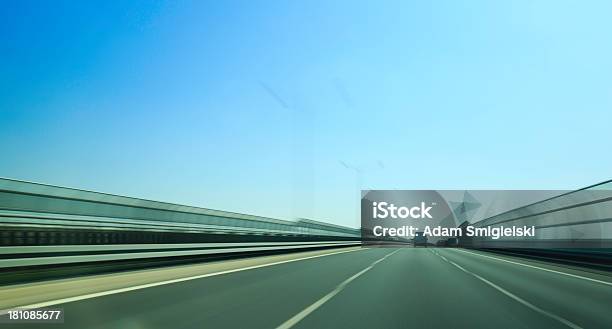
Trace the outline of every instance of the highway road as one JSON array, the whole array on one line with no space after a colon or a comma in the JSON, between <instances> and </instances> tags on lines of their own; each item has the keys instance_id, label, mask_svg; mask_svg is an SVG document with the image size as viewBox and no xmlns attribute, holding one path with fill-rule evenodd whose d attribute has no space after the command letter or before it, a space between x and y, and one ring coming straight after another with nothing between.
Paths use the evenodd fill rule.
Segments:
<instances>
[{"instance_id":1,"label":"highway road","mask_svg":"<svg viewBox=\"0 0 612 329\"><path fill-rule=\"evenodd\" d=\"M0 324L4 328L197 328L612 328L612 278L602 274L540 262L470 250L433 248L359 248L317 254L297 254L279 261L276 257L257 265L252 264L202 275L194 275L184 280L169 280L136 289L114 289L98 295L87 295L72 299L59 299L51 303L65 311L64 324L32 325Z\"/></svg>"}]
</instances>

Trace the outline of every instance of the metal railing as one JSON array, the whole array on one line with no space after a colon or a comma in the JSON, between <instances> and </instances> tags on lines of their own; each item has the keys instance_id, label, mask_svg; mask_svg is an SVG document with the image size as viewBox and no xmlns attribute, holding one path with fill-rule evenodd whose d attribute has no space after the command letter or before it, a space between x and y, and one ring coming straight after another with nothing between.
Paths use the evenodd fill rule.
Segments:
<instances>
[{"instance_id":1,"label":"metal railing","mask_svg":"<svg viewBox=\"0 0 612 329\"><path fill-rule=\"evenodd\" d=\"M578 190L566 193L493 216L472 224L476 227L497 227L522 226L535 227L535 237L507 237L494 240L489 237L460 238L460 245L481 248L612 248L612 180L601 183Z\"/></svg>"},{"instance_id":2,"label":"metal railing","mask_svg":"<svg viewBox=\"0 0 612 329\"><path fill-rule=\"evenodd\" d=\"M308 240L353 240L359 238L359 230L305 219L291 221L168 203L35 183L0 178L0 245L6 246L83 244L186 243L224 242Z\"/></svg>"}]
</instances>

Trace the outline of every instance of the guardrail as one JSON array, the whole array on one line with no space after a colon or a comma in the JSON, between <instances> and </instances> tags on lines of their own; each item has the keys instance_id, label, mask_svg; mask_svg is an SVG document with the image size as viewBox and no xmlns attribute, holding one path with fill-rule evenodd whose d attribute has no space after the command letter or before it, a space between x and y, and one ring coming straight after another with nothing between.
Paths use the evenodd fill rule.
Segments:
<instances>
[{"instance_id":1,"label":"guardrail","mask_svg":"<svg viewBox=\"0 0 612 329\"><path fill-rule=\"evenodd\" d=\"M141 199L63 187L0 178L0 246L53 245L177 243L244 242L355 240L359 238L359 230L307 219L291 221Z\"/></svg>"},{"instance_id":2,"label":"guardrail","mask_svg":"<svg viewBox=\"0 0 612 329\"><path fill-rule=\"evenodd\" d=\"M472 224L476 227L527 226L535 226L535 237L507 237L494 240L488 237L474 238L460 237L459 246L478 248L562 248L566 249L579 248L593 248L602 250L602 248L612 248L612 181L608 181L567 193L508 211Z\"/></svg>"},{"instance_id":3,"label":"guardrail","mask_svg":"<svg viewBox=\"0 0 612 329\"><path fill-rule=\"evenodd\" d=\"M187 263L196 261L286 252L357 246L361 244L359 230L307 219L291 221L127 197L102 193L0 178L0 274L0 283L9 284L38 280Z\"/></svg>"},{"instance_id":4,"label":"guardrail","mask_svg":"<svg viewBox=\"0 0 612 329\"><path fill-rule=\"evenodd\" d=\"M311 249L355 246L361 244L358 242L331 241L323 243L317 242L267 243L219 243L185 244L145 245L97 245L61 246L0 247L0 268L7 269L19 267L103 262L188 256L199 256L221 254L229 255L230 254Z\"/></svg>"}]
</instances>

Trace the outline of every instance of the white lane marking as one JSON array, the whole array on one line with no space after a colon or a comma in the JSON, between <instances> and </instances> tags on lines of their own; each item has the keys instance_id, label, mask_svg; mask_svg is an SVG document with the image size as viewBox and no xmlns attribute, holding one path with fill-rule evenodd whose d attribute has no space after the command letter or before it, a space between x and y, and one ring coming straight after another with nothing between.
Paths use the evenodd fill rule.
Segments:
<instances>
[{"instance_id":1,"label":"white lane marking","mask_svg":"<svg viewBox=\"0 0 612 329\"><path fill-rule=\"evenodd\" d=\"M363 274L371 269L377 264L382 261L399 251L399 249L386 255L373 263L364 269L350 277L341 283L332 291L306 308L289 319L277 327L276 329L287 329L291 328L336 295L340 292L352 281Z\"/></svg>"},{"instance_id":2,"label":"white lane marking","mask_svg":"<svg viewBox=\"0 0 612 329\"><path fill-rule=\"evenodd\" d=\"M438 256L442 258L443 260L448 262L448 260L441 254L436 251L430 249L431 252Z\"/></svg>"},{"instance_id":3,"label":"white lane marking","mask_svg":"<svg viewBox=\"0 0 612 329\"><path fill-rule=\"evenodd\" d=\"M435 251L431 249L430 250L431 252L438 256L442 258L443 260L448 262L448 260L441 254L436 251Z\"/></svg>"},{"instance_id":4,"label":"white lane marking","mask_svg":"<svg viewBox=\"0 0 612 329\"><path fill-rule=\"evenodd\" d=\"M549 269L537 266L521 263L500 258L476 253L464 250L458 249L453 249L458 251L475 255L482 257L493 259L500 261L509 263L526 267L530 268L537 269L548 272L554 273L571 277L585 280L598 283L604 284L612 287L612 282L609 282L601 280L585 277L573 274L563 272Z\"/></svg>"},{"instance_id":5,"label":"white lane marking","mask_svg":"<svg viewBox=\"0 0 612 329\"><path fill-rule=\"evenodd\" d=\"M583 328L575 324L570 321L552 313L542 309L517 296L484 278L479 275L467 270L453 261L447 261L451 264L458 268L464 272L473 276L492 287L509 297L533 310L539 313L549 317L558 321L571 328L576 329L581 329Z\"/></svg>"},{"instance_id":6,"label":"white lane marking","mask_svg":"<svg viewBox=\"0 0 612 329\"><path fill-rule=\"evenodd\" d=\"M462 271L473 276L504 294L509 297L533 310L539 313L554 319L562 323L571 328L576 329L581 329L583 328L575 324L568 320L547 311L542 309L515 295L499 286L484 278L477 274L467 270L453 261L449 261L440 254L437 254L447 262L458 268Z\"/></svg>"},{"instance_id":7,"label":"white lane marking","mask_svg":"<svg viewBox=\"0 0 612 329\"><path fill-rule=\"evenodd\" d=\"M82 295L43 302L27 305L13 307L10 309L33 309L40 308L77 301L87 299L115 294L142 289L164 285L203 278L249 270L299 261L333 255L363 250L365 248L360 248L358 249L348 250L319 255L304 257L296 259L287 260L264 264L251 266L235 269L216 272L193 276L169 280L145 284L99 292ZM0 310L0 315L8 314L8 310Z\"/></svg>"}]
</instances>

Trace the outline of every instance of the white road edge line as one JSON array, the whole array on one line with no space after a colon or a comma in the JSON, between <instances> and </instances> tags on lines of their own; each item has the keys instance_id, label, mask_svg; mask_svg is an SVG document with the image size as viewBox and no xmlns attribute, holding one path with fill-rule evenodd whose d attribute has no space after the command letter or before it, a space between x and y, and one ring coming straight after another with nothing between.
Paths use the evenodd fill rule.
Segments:
<instances>
[{"instance_id":1,"label":"white road edge line","mask_svg":"<svg viewBox=\"0 0 612 329\"><path fill-rule=\"evenodd\" d=\"M289 319L277 327L276 329L287 329L291 328L336 295L340 292L352 281L363 274L371 269L377 264L399 251L401 249L397 249L374 262L370 265L364 269L350 277L341 283L332 291L306 308Z\"/></svg>"},{"instance_id":2,"label":"white road edge line","mask_svg":"<svg viewBox=\"0 0 612 329\"><path fill-rule=\"evenodd\" d=\"M359 249L347 250L295 259L281 261L258 265L251 266L235 269L216 272L193 276L145 284L129 287L93 293L43 302L28 305L16 306L10 309L35 309L87 299L115 294L148 288L175 283L203 278L249 270L288 263L310 259L357 251L364 250L364 248L359 248ZM8 314L8 309L0 310L0 315Z\"/></svg>"},{"instance_id":3,"label":"white road edge line","mask_svg":"<svg viewBox=\"0 0 612 329\"><path fill-rule=\"evenodd\" d=\"M503 259L501 258L485 255L480 254L468 251L459 249L453 249L458 251L475 255L482 257L493 259L500 261L509 263L526 267L531 268L537 269L548 272L554 273L571 277L585 280L598 283L604 284L612 287L612 282L609 282L601 280L585 277L573 274L563 272L549 269L532 265L517 262Z\"/></svg>"},{"instance_id":4,"label":"white road edge line","mask_svg":"<svg viewBox=\"0 0 612 329\"><path fill-rule=\"evenodd\" d=\"M576 329L581 329L583 328L566 319L549 312L540 308L517 296L484 278L479 275L467 270L453 261L448 262L458 268L464 272L473 276L485 283L494 288L505 295L520 303L537 312L544 315L556 320L571 328Z\"/></svg>"}]
</instances>

